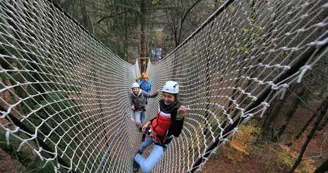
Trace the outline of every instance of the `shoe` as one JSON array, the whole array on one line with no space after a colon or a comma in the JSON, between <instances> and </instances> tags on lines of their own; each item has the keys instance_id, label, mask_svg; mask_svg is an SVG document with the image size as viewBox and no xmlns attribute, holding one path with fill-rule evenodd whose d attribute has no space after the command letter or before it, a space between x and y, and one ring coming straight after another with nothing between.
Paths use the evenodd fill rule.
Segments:
<instances>
[{"instance_id":1,"label":"shoe","mask_svg":"<svg viewBox=\"0 0 328 173\"><path fill-rule=\"evenodd\" d=\"M134 158L133 165L133 172L136 173L137 173L140 167L140 166L136 161Z\"/></svg>"}]
</instances>

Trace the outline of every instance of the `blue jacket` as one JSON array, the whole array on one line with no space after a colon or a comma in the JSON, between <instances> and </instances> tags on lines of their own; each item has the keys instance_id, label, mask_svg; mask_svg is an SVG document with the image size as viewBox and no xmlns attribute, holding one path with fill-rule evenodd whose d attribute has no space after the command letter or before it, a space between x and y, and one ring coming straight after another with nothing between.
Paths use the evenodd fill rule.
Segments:
<instances>
[{"instance_id":1,"label":"blue jacket","mask_svg":"<svg viewBox=\"0 0 328 173\"><path fill-rule=\"evenodd\" d=\"M139 81L139 85L142 90L148 93L151 91L151 83L148 79L148 82L144 82L144 81L143 79L140 83Z\"/></svg>"}]
</instances>

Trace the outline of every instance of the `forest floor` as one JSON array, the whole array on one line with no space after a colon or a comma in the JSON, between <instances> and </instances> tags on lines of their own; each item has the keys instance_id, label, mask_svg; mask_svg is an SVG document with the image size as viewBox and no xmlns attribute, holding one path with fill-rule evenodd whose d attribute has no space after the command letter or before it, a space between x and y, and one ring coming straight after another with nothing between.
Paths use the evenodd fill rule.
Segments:
<instances>
[{"instance_id":1,"label":"forest floor","mask_svg":"<svg viewBox=\"0 0 328 173\"><path fill-rule=\"evenodd\" d=\"M24 166L20 164L21 163L16 160L11 158L11 156L9 155L4 151L0 148L0 173L18 173L23 172L24 168Z\"/></svg>"},{"instance_id":2,"label":"forest floor","mask_svg":"<svg viewBox=\"0 0 328 173\"><path fill-rule=\"evenodd\" d=\"M279 144L265 144L267 145L258 146L252 151L248 155L244 155L243 161L234 163L221 153L214 155L210 158L199 172L202 173L245 173L243 172L252 173L278 173L287 172L291 166L286 166L278 157L276 153L268 148L279 148ZM320 136L316 136L316 138L311 141L302 159L308 160L312 159L311 163L313 169L319 166L328 156L328 143L326 142L327 138L321 138ZM300 142L294 142L293 147L291 147L292 152L295 157L294 160L298 156L301 147L302 147L304 140L300 140ZM300 171L300 173L307 173L312 171ZM294 164L294 161L290 160L290 164ZM326 129L326 136L328 132L328 129ZM305 167L303 165L298 167Z\"/></svg>"},{"instance_id":3,"label":"forest floor","mask_svg":"<svg viewBox=\"0 0 328 173\"><path fill-rule=\"evenodd\" d=\"M234 163L230 160L221 152L218 153L210 157L210 158L202 168L200 173L240 173L244 172L251 173L287 173L294 163L314 123L313 121L308 128L298 140L293 140L295 136L306 123L313 113L307 109L298 109L295 116L290 122L284 133L281 137L278 142L272 142L268 143L269 140L264 141L258 140L252 151L249 151L249 155L244 155L243 161ZM306 173L313 172L322 162L328 158L328 128L327 126L319 132L317 131L308 145L304 154L302 164L305 160L310 165L303 164L298 166L298 170L293 172ZM286 147L285 149L290 150L288 154L283 152L276 152L282 149L281 146ZM276 129L282 126L283 121L276 123ZM292 142L294 144L287 148L286 144ZM224 149L230 146L226 145L219 149L224 151Z\"/></svg>"},{"instance_id":4,"label":"forest floor","mask_svg":"<svg viewBox=\"0 0 328 173\"><path fill-rule=\"evenodd\" d=\"M219 156L215 156L208 161L205 165L200 172L203 173L245 173L243 172L252 173L267 173L271 172L264 164L265 159L263 155L257 155L253 153L251 153L243 162L239 162L235 164L232 161L225 157L221 155Z\"/></svg>"}]
</instances>

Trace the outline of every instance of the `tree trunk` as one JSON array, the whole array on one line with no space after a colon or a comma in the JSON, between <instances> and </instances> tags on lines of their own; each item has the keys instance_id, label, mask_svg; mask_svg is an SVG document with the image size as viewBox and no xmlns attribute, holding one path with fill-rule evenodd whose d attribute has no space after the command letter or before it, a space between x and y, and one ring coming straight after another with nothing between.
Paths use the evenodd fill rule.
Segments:
<instances>
[{"instance_id":1,"label":"tree trunk","mask_svg":"<svg viewBox=\"0 0 328 173\"><path fill-rule=\"evenodd\" d=\"M263 122L261 126L262 131L261 133L261 137L266 137L271 133L267 133L272 131L272 127L275 121L279 116L278 115L280 114L278 114L282 107L283 103L286 99L285 100L286 96L283 100L278 100L278 98L275 98L274 102L271 103L269 109L265 114L263 120ZM272 138L272 133L271 136Z\"/></svg>"},{"instance_id":2,"label":"tree trunk","mask_svg":"<svg viewBox=\"0 0 328 173\"><path fill-rule=\"evenodd\" d=\"M325 119L320 125L318 129L318 131L324 130L323 129L328 123L328 114Z\"/></svg>"},{"instance_id":3,"label":"tree trunk","mask_svg":"<svg viewBox=\"0 0 328 173\"><path fill-rule=\"evenodd\" d=\"M123 59L127 61L128 61L129 56L128 55L129 42L128 41L128 29L127 25L128 27L127 20L128 13L125 9L124 11L124 25L127 27L124 27L124 33L123 48L124 54ZM126 4L126 1L124 0L124 4Z\"/></svg>"},{"instance_id":4,"label":"tree trunk","mask_svg":"<svg viewBox=\"0 0 328 173\"><path fill-rule=\"evenodd\" d=\"M321 108L321 106L319 106L319 108L315 111L311 117L304 126L301 130L295 137L296 140L300 139L299 138L304 132L312 122L317 115L317 112L319 112ZM286 145L290 146L293 145L293 141L291 141L291 142ZM318 131L320 131L319 129L321 128L319 127Z\"/></svg>"},{"instance_id":5,"label":"tree trunk","mask_svg":"<svg viewBox=\"0 0 328 173\"><path fill-rule=\"evenodd\" d=\"M274 125L277 119L279 119L281 110L283 110L284 103L286 103L287 98L289 98L291 94L291 92L287 90L282 100L280 98L276 98L276 99L275 103L272 103L267 113L267 116L264 117L266 117L263 121L261 128L262 130L261 135L262 137L266 137L270 134L271 138L273 138L273 132L272 134L273 129L273 125ZM269 133L270 131L271 133Z\"/></svg>"},{"instance_id":6,"label":"tree trunk","mask_svg":"<svg viewBox=\"0 0 328 173\"><path fill-rule=\"evenodd\" d=\"M300 102L300 100L296 95L292 101L292 104L288 110L285 114L286 120L285 118L285 123L282 125L277 134L273 139L273 141L277 141L281 136L284 132L293 116L295 113L298 106ZM297 95L301 96L304 95L304 91L305 89L302 85L302 89L301 87L296 94Z\"/></svg>"},{"instance_id":7,"label":"tree trunk","mask_svg":"<svg viewBox=\"0 0 328 173\"><path fill-rule=\"evenodd\" d=\"M145 0L140 0L140 5L141 19L140 36L140 57L141 73L146 71L145 66L146 49L145 40Z\"/></svg>"},{"instance_id":8,"label":"tree trunk","mask_svg":"<svg viewBox=\"0 0 328 173\"><path fill-rule=\"evenodd\" d=\"M318 116L316 121L311 131L307 137L307 138L302 147L298 157L293 166L290 170L289 173L293 173L297 167L300 163L302 159L304 153L307 147L307 146L313 137L318 128L319 125L327 111L328 105L328 95L325 100L322 102L320 110L321 110L319 116ZM325 163L322 169L319 170L324 170L326 168Z\"/></svg>"},{"instance_id":9,"label":"tree trunk","mask_svg":"<svg viewBox=\"0 0 328 173\"><path fill-rule=\"evenodd\" d=\"M177 39L175 42L176 45L174 46L176 47L181 43L182 37L181 39L182 35L181 36L182 32L183 24L186 19L186 18L191 10L200 2L202 1L200 0L198 0L192 4L186 11L186 13L184 13L181 19L179 28L179 32L176 34L178 34Z\"/></svg>"},{"instance_id":10,"label":"tree trunk","mask_svg":"<svg viewBox=\"0 0 328 173\"><path fill-rule=\"evenodd\" d=\"M320 93L319 92L318 97L323 98L324 93L328 90L327 86L323 86L325 87L322 87Z\"/></svg>"},{"instance_id":11,"label":"tree trunk","mask_svg":"<svg viewBox=\"0 0 328 173\"><path fill-rule=\"evenodd\" d=\"M323 173L327 171L328 171L328 159L322 163L315 171L314 173Z\"/></svg>"},{"instance_id":12,"label":"tree trunk","mask_svg":"<svg viewBox=\"0 0 328 173\"><path fill-rule=\"evenodd\" d=\"M86 5L86 1L84 0L83 1L81 5L81 10L83 18L83 22L82 20L83 25L86 29L90 31L90 27L88 26L89 22L89 18L87 12Z\"/></svg>"},{"instance_id":13,"label":"tree trunk","mask_svg":"<svg viewBox=\"0 0 328 173\"><path fill-rule=\"evenodd\" d=\"M60 0L52 0L52 1L55 5L60 6Z\"/></svg>"},{"instance_id":14,"label":"tree trunk","mask_svg":"<svg viewBox=\"0 0 328 173\"><path fill-rule=\"evenodd\" d=\"M305 125L301 130L298 135L296 135L295 139L299 139L299 138L302 134L307 128L317 115L317 112L314 112L314 113L310 119L309 119ZM319 111L319 110L320 109L316 110Z\"/></svg>"}]
</instances>

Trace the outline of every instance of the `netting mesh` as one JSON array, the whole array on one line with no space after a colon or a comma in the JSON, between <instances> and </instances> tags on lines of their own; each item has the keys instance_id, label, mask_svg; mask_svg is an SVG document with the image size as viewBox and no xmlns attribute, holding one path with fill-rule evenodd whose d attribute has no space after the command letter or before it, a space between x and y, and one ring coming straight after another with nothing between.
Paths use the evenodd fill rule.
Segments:
<instances>
[{"instance_id":1,"label":"netting mesh","mask_svg":"<svg viewBox=\"0 0 328 173\"><path fill-rule=\"evenodd\" d=\"M64 172L71 170L77 172L132 172L132 159L140 143L140 137L131 118L129 95L131 84L139 73L136 67L122 60L90 35L83 28L48 1L0 1L0 54L1 62L0 81L1 135L4 135L7 143L19 140L18 150L29 148L48 164L52 164L55 171ZM273 98L280 95L291 83L301 79L305 72L311 68L327 51L328 4L325 0L237 1L228 0L196 31L162 61L155 65L149 63L147 71L152 82L152 89L160 89L166 80L174 80L179 82L181 90L180 99L183 105L190 106L191 110L187 113L182 134L172 142L153 172L193 172L201 167L214 152L238 130L238 125L254 116L261 116ZM156 115L159 96L147 105L148 120Z\"/></svg>"},{"instance_id":2,"label":"netting mesh","mask_svg":"<svg viewBox=\"0 0 328 173\"><path fill-rule=\"evenodd\" d=\"M106 47L91 36L81 27L47 1L1 1L0 49L1 65L1 119L8 119L1 126L5 131L8 142L14 137L22 141L18 149L27 145L34 149L36 154L59 170L72 169L78 172L95 172L109 147L113 152L107 155L102 163L102 167L114 172L124 172L131 169L126 163L130 163L131 154L136 135L131 136L125 118L128 113L130 85L135 78L135 67L122 60L114 54Z\"/></svg>"}]
</instances>

